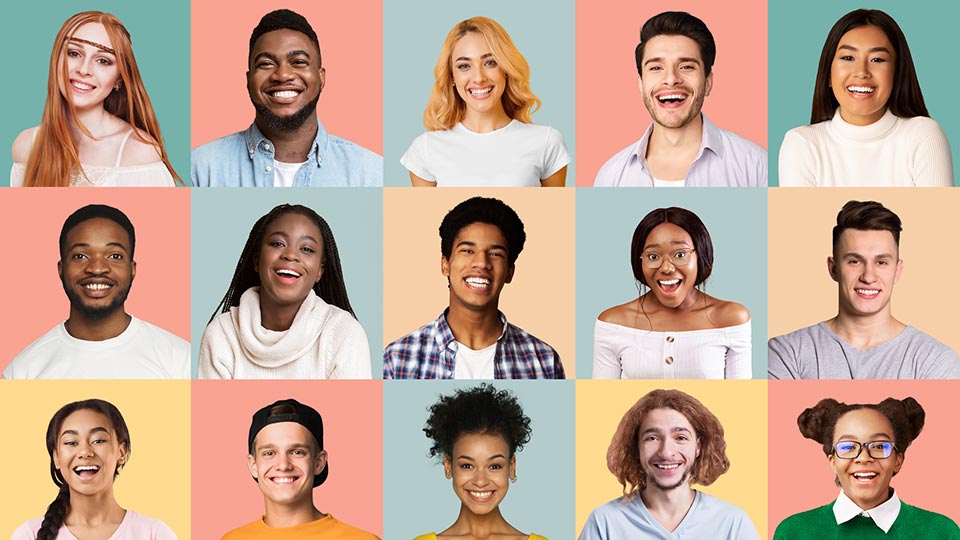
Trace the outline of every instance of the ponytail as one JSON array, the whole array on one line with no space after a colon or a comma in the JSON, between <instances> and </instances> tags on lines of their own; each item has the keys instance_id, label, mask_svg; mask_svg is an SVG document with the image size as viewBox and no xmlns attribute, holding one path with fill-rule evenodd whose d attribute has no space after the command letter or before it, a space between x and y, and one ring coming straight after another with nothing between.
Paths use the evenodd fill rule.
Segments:
<instances>
[{"instance_id":1,"label":"ponytail","mask_svg":"<svg viewBox=\"0 0 960 540\"><path fill-rule=\"evenodd\" d=\"M54 500L48 507L37 535L36 540L55 540L61 527L62 527L68 509L70 496L69 488L64 482L61 486L57 496Z\"/></svg>"}]
</instances>

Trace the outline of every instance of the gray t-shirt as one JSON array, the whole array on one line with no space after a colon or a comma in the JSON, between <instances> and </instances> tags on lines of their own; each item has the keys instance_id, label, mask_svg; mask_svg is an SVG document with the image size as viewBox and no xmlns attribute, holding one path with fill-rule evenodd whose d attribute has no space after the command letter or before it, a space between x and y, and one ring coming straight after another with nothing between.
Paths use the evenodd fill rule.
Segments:
<instances>
[{"instance_id":1,"label":"gray t-shirt","mask_svg":"<svg viewBox=\"0 0 960 540\"><path fill-rule=\"evenodd\" d=\"M867 350L857 349L846 343L823 322L768 340L768 378L773 379L960 379L960 359L952 349L911 326L906 327L898 336Z\"/></svg>"}]
</instances>

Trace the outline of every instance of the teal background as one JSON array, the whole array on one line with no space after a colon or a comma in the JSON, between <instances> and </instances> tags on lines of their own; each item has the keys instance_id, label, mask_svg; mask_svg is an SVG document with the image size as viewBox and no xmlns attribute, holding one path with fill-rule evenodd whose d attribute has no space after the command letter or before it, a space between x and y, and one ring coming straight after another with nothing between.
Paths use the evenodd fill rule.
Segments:
<instances>
[{"instance_id":1,"label":"teal background","mask_svg":"<svg viewBox=\"0 0 960 540\"><path fill-rule=\"evenodd\" d=\"M422 118L435 79L433 73L445 36L457 23L474 16L484 16L494 19L503 26L531 68L531 90L542 102L541 108L531 116L535 124L552 126L560 131L573 160L567 169L567 185L575 185L575 59L574 0L558 0L549 3L490 0L478 7L470 4L433 0L411 3L398 0L384 0L384 186L410 186L409 173L398 161L415 138L425 131Z\"/></svg>"},{"instance_id":2,"label":"teal background","mask_svg":"<svg viewBox=\"0 0 960 540\"><path fill-rule=\"evenodd\" d=\"M350 302L370 342L373 380L382 377L382 228L382 201L380 190L344 188L325 188L321 190L306 188L221 188L211 189L193 188L191 205L192 230L191 243L191 335L193 376L196 377L200 341L207 323L228 288L244 245L255 222L275 206L285 203L300 204L310 207L328 222L336 240Z\"/></svg>"},{"instance_id":3,"label":"teal background","mask_svg":"<svg viewBox=\"0 0 960 540\"><path fill-rule=\"evenodd\" d=\"M768 138L770 162L770 186L778 186L778 155L785 133L794 127L809 124L814 85L821 50L832 25L845 14L858 8L881 9L895 19L904 33L914 61L926 105L931 117L939 123L951 144L953 159L955 183L960 179L960 160L956 156L960 143L960 109L956 105L956 88L960 81L960 75L948 58L953 55L947 50L954 48L950 36L956 35L960 3L950 2L920 4L893 0L876 0L865 6L859 0L810 0L802 2L769 2L768 86L769 104L769 123Z\"/></svg>"},{"instance_id":4,"label":"teal background","mask_svg":"<svg viewBox=\"0 0 960 540\"><path fill-rule=\"evenodd\" d=\"M6 101L0 125L0 185L9 187L9 172L12 166L11 148L14 140L21 131L39 125L46 97L50 56L56 34L65 20L80 11L97 10L112 13L121 21L130 33L135 57L146 89L154 108L169 157L175 170L189 185L190 87L190 13L188 0L172 0L161 3L114 0L99 0L81 3L66 0L6 2L0 27L0 45L16 64L16 70L8 70L5 76Z\"/></svg>"},{"instance_id":5,"label":"teal background","mask_svg":"<svg viewBox=\"0 0 960 540\"><path fill-rule=\"evenodd\" d=\"M417 381L391 380L384 383L384 539L409 539L428 532L440 532L450 526L458 517L461 503L453 491L451 481L445 478L441 460L429 458L427 453L431 444L422 430L428 416L427 408L438 400L439 395L450 395L458 388L469 388L480 384L475 381ZM511 484L500 506L501 513L510 524L527 534L536 533L552 539L572 538L575 525L574 381L494 381L496 389L510 389L517 397L526 415L531 418L532 435L530 443L517 453L517 482Z\"/></svg>"},{"instance_id":6,"label":"teal background","mask_svg":"<svg viewBox=\"0 0 960 540\"><path fill-rule=\"evenodd\" d=\"M752 377L765 380L767 371L767 201L765 189L733 188L629 189L584 189L577 191L576 284L577 378L592 377L593 333L596 318L603 310L636 298L638 293L630 262L630 251L633 233L640 220L653 209L674 206L685 208L697 214L707 228L714 246L714 268L705 285L705 292L719 299L741 303L750 311L752 324Z\"/></svg>"}]
</instances>

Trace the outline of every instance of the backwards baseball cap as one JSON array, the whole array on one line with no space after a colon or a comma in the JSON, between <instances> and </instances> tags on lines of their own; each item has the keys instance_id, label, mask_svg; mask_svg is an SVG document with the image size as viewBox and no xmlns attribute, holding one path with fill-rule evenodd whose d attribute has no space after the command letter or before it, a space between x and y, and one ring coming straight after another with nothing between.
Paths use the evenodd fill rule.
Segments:
<instances>
[{"instance_id":1,"label":"backwards baseball cap","mask_svg":"<svg viewBox=\"0 0 960 540\"><path fill-rule=\"evenodd\" d=\"M257 434L265 427L271 424L286 422L293 422L299 424L308 430L316 440L319 448L323 450L323 429L322 418L316 410L293 399L284 399L262 408L253 415L248 437L248 450L250 454L254 455L254 441ZM313 487L319 486L326 480L329 470L329 461L322 471L314 478ZM287 412L271 414L271 410L280 405L292 406L293 412Z\"/></svg>"}]
</instances>

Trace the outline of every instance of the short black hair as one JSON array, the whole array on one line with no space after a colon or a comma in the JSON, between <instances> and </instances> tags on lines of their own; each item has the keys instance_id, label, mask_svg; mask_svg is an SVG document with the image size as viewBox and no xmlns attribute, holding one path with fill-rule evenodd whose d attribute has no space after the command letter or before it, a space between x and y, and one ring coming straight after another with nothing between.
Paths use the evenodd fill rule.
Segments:
<instances>
[{"instance_id":1,"label":"short black hair","mask_svg":"<svg viewBox=\"0 0 960 540\"><path fill-rule=\"evenodd\" d=\"M66 247L67 237L70 231L80 224L91 219L100 218L107 219L114 222L123 228L127 232L129 239L129 256L132 261L134 257L135 241L135 233L134 226L126 215L118 209L107 205L97 204L90 204L77 210L67 217L62 227L59 238L59 248L62 259Z\"/></svg>"},{"instance_id":2,"label":"short black hair","mask_svg":"<svg viewBox=\"0 0 960 540\"><path fill-rule=\"evenodd\" d=\"M899 248L900 234L902 230L902 223L897 214L885 207L881 203L873 201L848 201L837 215L837 223L833 230L833 249L836 250L841 235L844 230L851 229L865 231L874 230L887 231L892 234L897 248Z\"/></svg>"},{"instance_id":3,"label":"short black hair","mask_svg":"<svg viewBox=\"0 0 960 540\"><path fill-rule=\"evenodd\" d=\"M645 45L652 38L662 35L676 35L690 38L698 44L706 76L710 76L716 57L716 44L712 34L702 20L686 12L667 11L659 14L646 21L641 29L640 36L640 41L635 50L635 57L638 72L642 78L642 62Z\"/></svg>"},{"instance_id":4,"label":"short black hair","mask_svg":"<svg viewBox=\"0 0 960 540\"><path fill-rule=\"evenodd\" d=\"M461 435L470 434L499 435L503 437L509 447L511 456L529 442L531 435L530 418L525 415L517 398L507 390L498 390L490 384L484 383L477 387L457 390L453 395L441 396L437 402L429 407L430 415L423 430L432 443L429 453L430 457L452 456L454 443Z\"/></svg>"},{"instance_id":5,"label":"short black hair","mask_svg":"<svg viewBox=\"0 0 960 540\"><path fill-rule=\"evenodd\" d=\"M256 41L264 34L274 31L284 29L290 29L305 34L316 47L319 54L320 52L320 47L317 34L307 20L300 14L288 9L279 9L266 14L262 17L258 25L254 29L249 40L248 62L252 54ZM318 57L318 64L322 66L322 61Z\"/></svg>"},{"instance_id":6,"label":"short black hair","mask_svg":"<svg viewBox=\"0 0 960 540\"><path fill-rule=\"evenodd\" d=\"M446 214L439 228L439 232L441 239L441 254L449 260L452 251L454 239L462 229L474 223L485 223L495 226L500 229L507 242L507 256L509 264L513 265L523 249L526 238L523 222L512 208L499 199L482 197L474 197L460 203Z\"/></svg>"}]
</instances>

